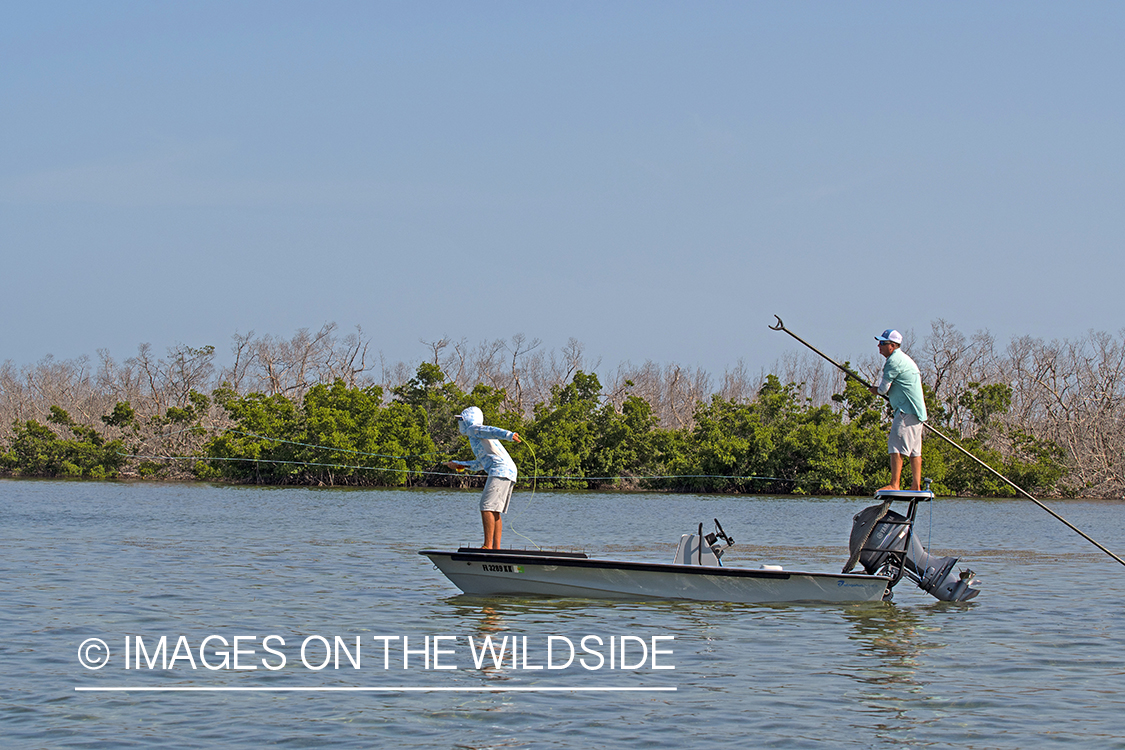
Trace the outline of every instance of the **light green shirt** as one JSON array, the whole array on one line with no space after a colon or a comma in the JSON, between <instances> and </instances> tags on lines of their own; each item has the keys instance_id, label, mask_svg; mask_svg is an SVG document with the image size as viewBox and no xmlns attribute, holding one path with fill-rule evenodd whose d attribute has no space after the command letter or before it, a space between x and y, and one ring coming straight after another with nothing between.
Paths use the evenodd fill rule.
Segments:
<instances>
[{"instance_id":1,"label":"light green shirt","mask_svg":"<svg viewBox=\"0 0 1125 750\"><path fill-rule=\"evenodd\" d=\"M914 415L921 421L926 421L927 415L919 368L913 360L900 349L896 349L885 361L881 382L878 388L878 392L887 396L893 409Z\"/></svg>"}]
</instances>

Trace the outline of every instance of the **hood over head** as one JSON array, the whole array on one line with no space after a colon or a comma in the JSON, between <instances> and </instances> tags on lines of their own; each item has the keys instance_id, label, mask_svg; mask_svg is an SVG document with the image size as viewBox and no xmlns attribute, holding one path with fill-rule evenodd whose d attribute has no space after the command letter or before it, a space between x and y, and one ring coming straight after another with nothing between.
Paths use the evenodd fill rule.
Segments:
<instances>
[{"instance_id":1,"label":"hood over head","mask_svg":"<svg viewBox=\"0 0 1125 750\"><path fill-rule=\"evenodd\" d=\"M483 425L483 413L481 409L475 406L470 406L463 410L457 418L459 431L464 434L467 426L479 426Z\"/></svg>"}]
</instances>

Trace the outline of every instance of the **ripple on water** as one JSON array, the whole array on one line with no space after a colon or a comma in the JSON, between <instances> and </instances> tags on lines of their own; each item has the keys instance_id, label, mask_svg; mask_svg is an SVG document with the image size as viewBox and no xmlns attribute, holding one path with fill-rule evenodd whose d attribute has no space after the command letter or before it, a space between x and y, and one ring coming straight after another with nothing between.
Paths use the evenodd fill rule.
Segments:
<instances>
[{"instance_id":1,"label":"ripple on water","mask_svg":"<svg viewBox=\"0 0 1125 750\"><path fill-rule=\"evenodd\" d=\"M1125 575L1026 503L942 500L920 530L935 551L958 555L984 579L983 594L970 604L943 604L901 583L894 604L785 606L465 597L415 551L424 547L476 544L479 532L474 493L238 488L209 486L5 481L0 496L0 573L6 583L0 617L6 678L0 697L0 721L7 742L30 747L366 747L387 742L405 748L555 748L742 745L754 747L925 747L930 748L1125 747L1125 630L1121 608ZM869 500L539 493L515 499L510 527L540 544L629 559L668 561L680 534L716 516L738 541L728 560L832 570L842 562L851 516ZM373 636L525 637L534 644L551 636L672 635L674 670L526 670L507 663L478 670L461 650L456 670L385 669ZM76 663L78 643L97 636L119 650L126 635L202 638L284 634L292 658L283 670L85 670ZM195 686L671 686L673 693L76 693L73 687L121 684ZM305 670L296 651L304 636L363 638L364 669ZM1067 503L1066 516L1079 527L1101 529L1110 548L1125 549L1120 503Z\"/></svg>"}]
</instances>

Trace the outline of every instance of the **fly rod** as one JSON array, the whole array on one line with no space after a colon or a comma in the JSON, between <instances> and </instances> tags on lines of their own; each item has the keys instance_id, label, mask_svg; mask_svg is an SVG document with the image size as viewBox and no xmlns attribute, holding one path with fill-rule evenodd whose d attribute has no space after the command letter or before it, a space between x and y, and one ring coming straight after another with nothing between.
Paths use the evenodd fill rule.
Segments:
<instances>
[{"instance_id":1,"label":"fly rod","mask_svg":"<svg viewBox=\"0 0 1125 750\"><path fill-rule=\"evenodd\" d=\"M1082 531L1056 512L953 440L926 422L922 422L924 428L981 466L1022 495L1031 501L1118 562L1125 566L1125 559L1123 559ZM777 324L768 327L772 330L785 332L852 378L869 389L873 387L868 381L822 352L785 327L781 318L775 314ZM888 396L883 395L884 400Z\"/></svg>"}]
</instances>

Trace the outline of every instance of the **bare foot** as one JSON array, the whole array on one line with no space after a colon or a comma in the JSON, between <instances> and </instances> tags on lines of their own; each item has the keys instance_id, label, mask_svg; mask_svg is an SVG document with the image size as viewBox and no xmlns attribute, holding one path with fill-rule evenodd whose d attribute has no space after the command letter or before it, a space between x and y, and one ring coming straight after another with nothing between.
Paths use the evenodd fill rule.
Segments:
<instances>
[{"instance_id":1,"label":"bare foot","mask_svg":"<svg viewBox=\"0 0 1125 750\"><path fill-rule=\"evenodd\" d=\"M876 491L899 491L899 487L891 485L887 485Z\"/></svg>"}]
</instances>

